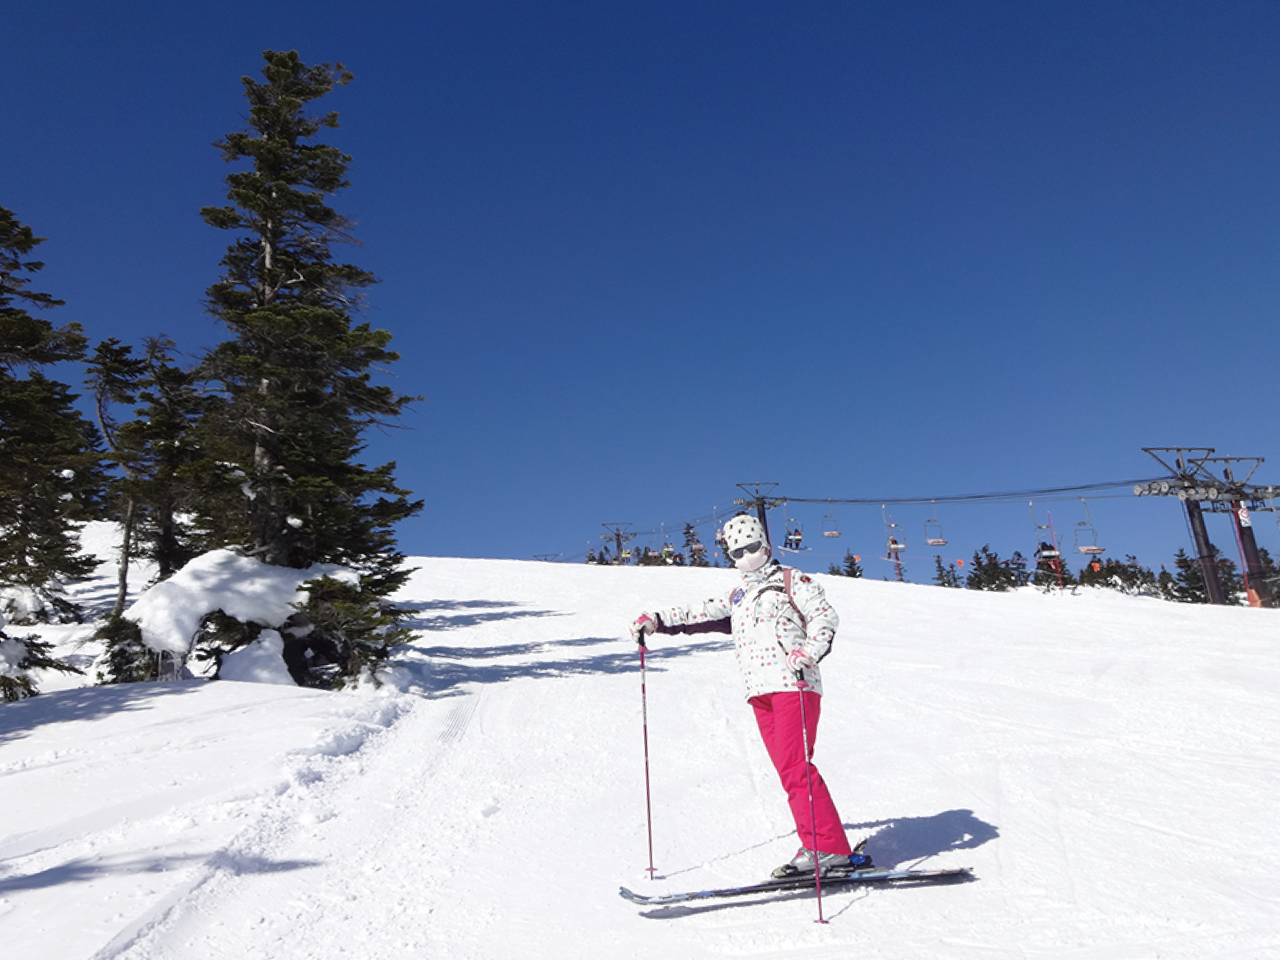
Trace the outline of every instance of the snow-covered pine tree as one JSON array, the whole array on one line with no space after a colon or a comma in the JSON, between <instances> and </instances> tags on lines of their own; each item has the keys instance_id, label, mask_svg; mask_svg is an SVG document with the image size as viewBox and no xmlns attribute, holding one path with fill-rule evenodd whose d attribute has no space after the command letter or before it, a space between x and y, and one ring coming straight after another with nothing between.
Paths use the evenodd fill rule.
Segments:
<instances>
[{"instance_id":1,"label":"snow-covered pine tree","mask_svg":"<svg viewBox=\"0 0 1280 960\"><path fill-rule=\"evenodd\" d=\"M37 695L39 691L31 674L31 670L40 669L77 673L82 672L67 661L54 657L51 644L41 641L37 635L28 634L18 637L10 636L4 632L5 618L0 613L0 702L14 702Z\"/></svg>"},{"instance_id":2,"label":"snow-covered pine tree","mask_svg":"<svg viewBox=\"0 0 1280 960\"><path fill-rule=\"evenodd\" d=\"M63 305L49 294L27 289L31 275L44 267L41 262L26 258L42 241L9 210L0 207L0 605L12 623L79 621L81 611L65 595L64 586L88 575L96 567L96 559L79 553L79 524L99 514L104 480L96 429L74 407L75 396L66 384L46 377L41 368L81 358L86 343L79 323L56 328L47 320L33 316L27 308L46 309Z\"/></svg>"},{"instance_id":3,"label":"snow-covered pine tree","mask_svg":"<svg viewBox=\"0 0 1280 960\"><path fill-rule=\"evenodd\" d=\"M310 104L353 79L341 64L304 65L297 52L264 51L263 81L242 78L249 105L248 130L227 135L218 145L226 162L244 166L227 176L229 205L203 208L206 223L238 234L222 260L222 278L208 289L208 307L233 335L202 358L200 375L214 390L197 432L206 459L194 473L200 477L199 523L205 547L232 545L265 563L298 568L321 562L344 564L362 576L358 589L331 580L316 584L304 613L312 628L290 634L291 645L339 650L338 661L310 682L341 682L382 661L405 634L396 625L398 614L384 600L408 575L393 534L394 525L422 507L394 482L394 462L372 467L360 462L363 432L372 425L389 423L414 399L372 382L372 374L399 359L388 347L391 334L354 321L364 289L376 282L371 272L333 259L332 244L351 241L351 223L327 204L331 196L346 186L350 157L315 137L338 126L337 113L310 114Z\"/></svg>"},{"instance_id":4,"label":"snow-covered pine tree","mask_svg":"<svg viewBox=\"0 0 1280 960\"><path fill-rule=\"evenodd\" d=\"M94 634L106 649L97 669L97 680L104 683L131 682L156 679L159 669L158 657L143 644L139 625L123 617L130 566L135 557L145 557L157 563L156 580L166 580L195 555L182 514L193 502L192 485L184 470L198 459L192 432L204 402L194 387L192 374L173 365L174 343L164 336L146 338L142 357L135 357L131 348L113 337L98 344L88 362L86 383L95 399L97 419L109 457L121 471L111 480L108 496L111 513L122 530L116 599L109 617ZM114 414L117 407L127 407L133 415L121 423Z\"/></svg>"},{"instance_id":5,"label":"snow-covered pine tree","mask_svg":"<svg viewBox=\"0 0 1280 960\"><path fill-rule=\"evenodd\" d=\"M97 561L79 553L78 523L91 518L99 507L103 475L99 467L93 427L73 408L74 396L66 385L46 377L40 368L82 356L85 340L78 323L59 327L32 315L27 308L46 309L63 305L49 294L27 289L31 277L44 263L26 258L42 241L9 210L0 206L0 697L9 702L37 694L30 670L43 669L78 672L72 665L53 656L51 646L32 633L14 637L3 632L4 622L25 623L80 620L80 609L65 596L64 586L91 573Z\"/></svg>"}]
</instances>

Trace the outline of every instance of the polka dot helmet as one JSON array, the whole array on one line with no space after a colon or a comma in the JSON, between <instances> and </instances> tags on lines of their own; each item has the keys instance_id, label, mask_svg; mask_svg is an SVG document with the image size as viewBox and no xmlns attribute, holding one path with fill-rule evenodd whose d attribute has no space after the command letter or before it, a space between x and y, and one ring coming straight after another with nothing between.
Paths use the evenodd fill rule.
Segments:
<instances>
[{"instance_id":1,"label":"polka dot helmet","mask_svg":"<svg viewBox=\"0 0 1280 960\"><path fill-rule=\"evenodd\" d=\"M757 542L768 543L764 528L756 517L743 514L732 518L725 525L723 530L726 552Z\"/></svg>"}]
</instances>

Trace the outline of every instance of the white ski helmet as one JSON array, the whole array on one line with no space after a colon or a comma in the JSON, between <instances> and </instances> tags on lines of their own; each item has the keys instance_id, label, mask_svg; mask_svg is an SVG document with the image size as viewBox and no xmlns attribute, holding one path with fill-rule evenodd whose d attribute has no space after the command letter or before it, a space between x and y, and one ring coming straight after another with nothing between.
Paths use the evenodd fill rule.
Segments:
<instances>
[{"instance_id":1,"label":"white ski helmet","mask_svg":"<svg viewBox=\"0 0 1280 960\"><path fill-rule=\"evenodd\" d=\"M744 514L731 518L723 528L726 553L758 542L768 546L768 541L764 528L756 517Z\"/></svg>"}]
</instances>

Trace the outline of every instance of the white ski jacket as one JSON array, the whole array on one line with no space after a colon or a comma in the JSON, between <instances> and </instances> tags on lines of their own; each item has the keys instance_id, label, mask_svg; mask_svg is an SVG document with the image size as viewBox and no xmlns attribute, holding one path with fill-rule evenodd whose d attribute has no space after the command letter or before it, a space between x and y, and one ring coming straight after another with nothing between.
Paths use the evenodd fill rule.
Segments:
<instances>
[{"instance_id":1,"label":"white ski jacket","mask_svg":"<svg viewBox=\"0 0 1280 960\"><path fill-rule=\"evenodd\" d=\"M739 668L745 684L747 697L797 690L795 677L786 664L786 656L792 649L803 648L816 664L804 671L805 682L817 693L822 693L821 678L817 663L830 652L839 620L822 587L809 576L772 560L755 573L744 573L740 585L727 597L655 611L658 634L718 632L732 633ZM790 569L791 601L787 598L786 579Z\"/></svg>"}]
</instances>

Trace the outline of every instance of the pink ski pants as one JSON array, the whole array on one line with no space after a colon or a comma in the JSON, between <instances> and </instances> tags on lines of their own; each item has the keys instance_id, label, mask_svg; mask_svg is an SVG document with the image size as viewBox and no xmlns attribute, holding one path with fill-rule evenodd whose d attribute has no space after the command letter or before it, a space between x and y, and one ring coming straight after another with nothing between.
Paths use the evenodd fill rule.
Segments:
<instances>
[{"instance_id":1,"label":"pink ski pants","mask_svg":"<svg viewBox=\"0 0 1280 960\"><path fill-rule=\"evenodd\" d=\"M811 761L821 709L821 696L811 691L762 694L750 699L765 746L786 792L798 834L804 847L824 853L849 854L851 850L840 819L825 782ZM805 696L804 705L809 751L809 757L805 756L801 727L800 695ZM812 774L813 814L811 819L807 768Z\"/></svg>"}]
</instances>

